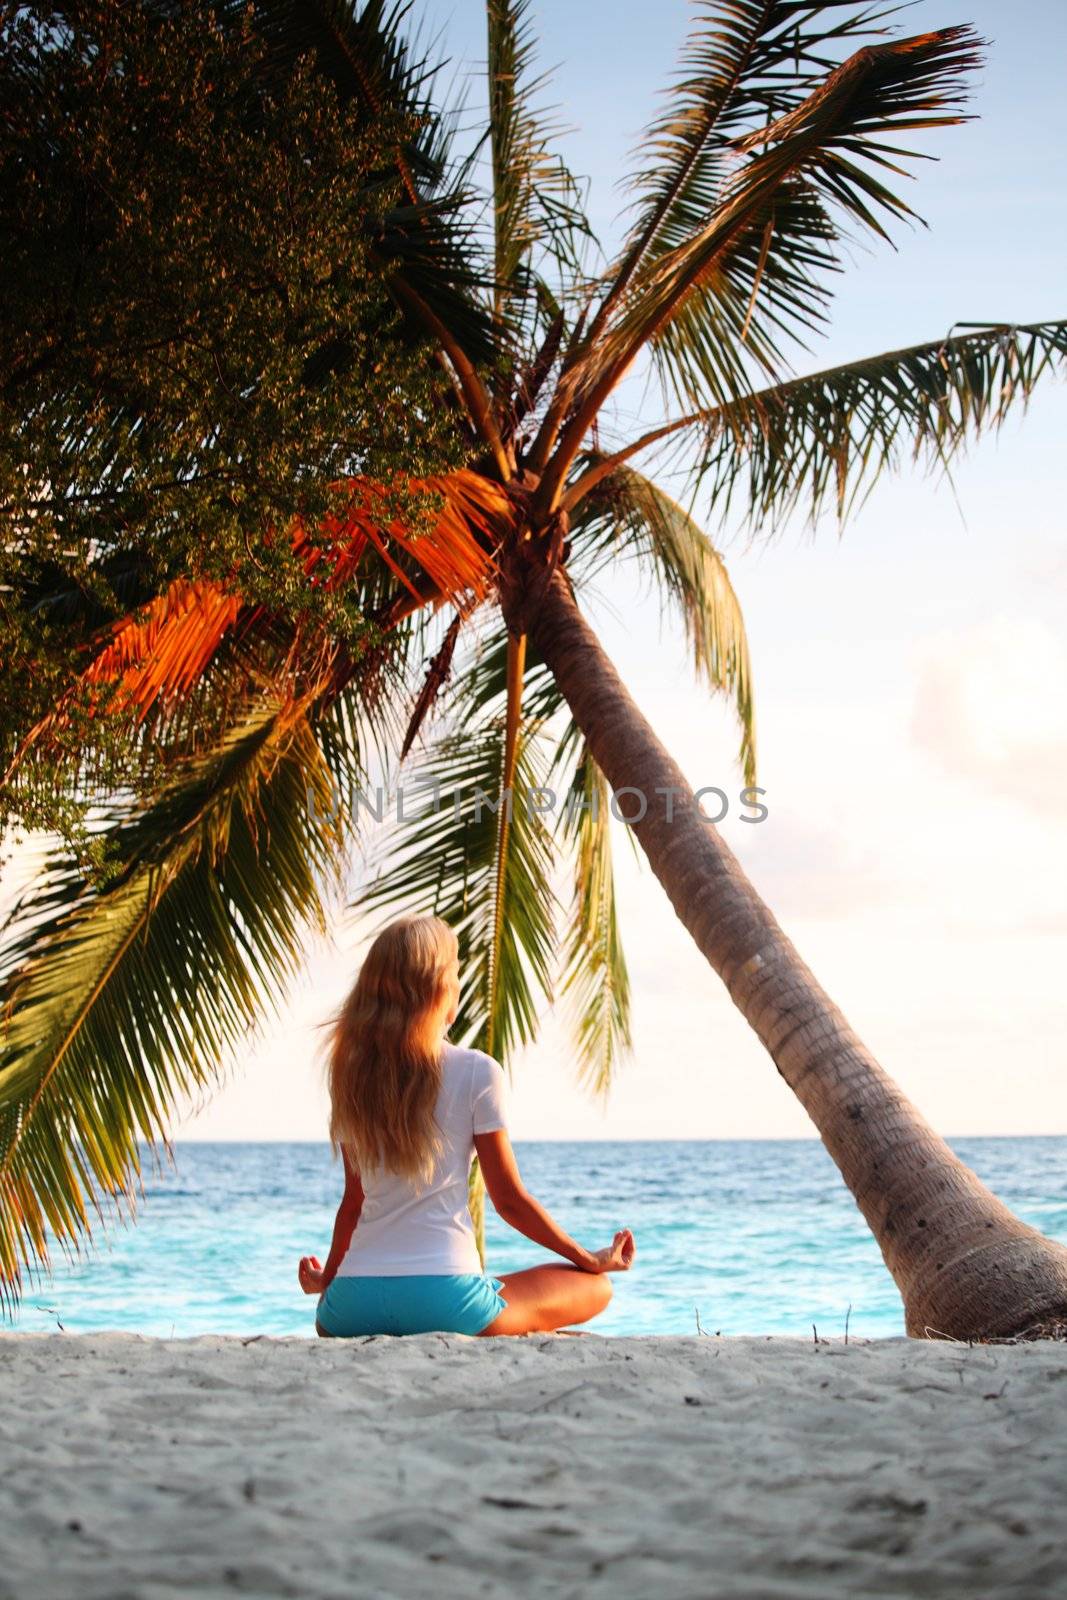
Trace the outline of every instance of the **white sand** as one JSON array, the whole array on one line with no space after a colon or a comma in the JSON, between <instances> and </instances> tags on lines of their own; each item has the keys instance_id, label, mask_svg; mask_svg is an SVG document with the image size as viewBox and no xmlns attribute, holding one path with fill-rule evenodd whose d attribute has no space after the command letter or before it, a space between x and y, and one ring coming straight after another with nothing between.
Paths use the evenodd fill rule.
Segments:
<instances>
[{"instance_id":1,"label":"white sand","mask_svg":"<svg viewBox=\"0 0 1067 1600\"><path fill-rule=\"evenodd\" d=\"M154 1600L177 1596L310 1596L341 1600L554 1596L677 1600L849 1600L858 1596L952 1596L954 1600L1067 1597L1067 1346L975 1348L901 1341L815 1345L780 1339L539 1337L491 1342L439 1336L390 1341L179 1339L0 1335L0 1595L5 1600Z\"/></svg>"}]
</instances>

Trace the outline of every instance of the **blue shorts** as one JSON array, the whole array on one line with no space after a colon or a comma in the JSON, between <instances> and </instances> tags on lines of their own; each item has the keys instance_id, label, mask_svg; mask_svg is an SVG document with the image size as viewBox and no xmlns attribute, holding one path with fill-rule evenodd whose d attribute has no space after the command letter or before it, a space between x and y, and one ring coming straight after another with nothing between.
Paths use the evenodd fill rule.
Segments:
<instances>
[{"instance_id":1,"label":"blue shorts","mask_svg":"<svg viewBox=\"0 0 1067 1600\"><path fill-rule=\"evenodd\" d=\"M500 1279L474 1273L457 1275L361 1276L335 1277L318 1301L316 1322L328 1336L347 1337L378 1334L407 1335L436 1331L475 1335L483 1331L505 1307Z\"/></svg>"}]
</instances>

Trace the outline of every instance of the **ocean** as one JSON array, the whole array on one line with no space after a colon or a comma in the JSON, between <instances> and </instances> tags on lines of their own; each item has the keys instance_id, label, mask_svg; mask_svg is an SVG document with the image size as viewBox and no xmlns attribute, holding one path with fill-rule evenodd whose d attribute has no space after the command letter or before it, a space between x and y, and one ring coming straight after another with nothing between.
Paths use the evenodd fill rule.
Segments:
<instances>
[{"instance_id":1,"label":"ocean","mask_svg":"<svg viewBox=\"0 0 1067 1600\"><path fill-rule=\"evenodd\" d=\"M872 1237L821 1144L816 1140L688 1142L516 1142L525 1183L570 1233L592 1248L607 1243L616 1228L629 1225L636 1235L637 1257L632 1272L616 1276L614 1302L595 1325L604 1334L744 1334L829 1335L892 1336L904 1333L900 1300ZM136 1224L110 1226L74 1264L58 1260L51 1280L28 1284L13 1326L22 1331L122 1329L182 1338L206 1332L312 1336L314 1300L300 1293L295 1272L301 1254L327 1255L341 1176L325 1143L186 1143L175 1146L175 1163L156 1170L147 1156ZM1067 1244L1067 1136L953 1139L956 1152L1024 1219ZM487 1266L496 1274L542 1261L546 1253L508 1229L487 1209Z\"/></svg>"}]
</instances>

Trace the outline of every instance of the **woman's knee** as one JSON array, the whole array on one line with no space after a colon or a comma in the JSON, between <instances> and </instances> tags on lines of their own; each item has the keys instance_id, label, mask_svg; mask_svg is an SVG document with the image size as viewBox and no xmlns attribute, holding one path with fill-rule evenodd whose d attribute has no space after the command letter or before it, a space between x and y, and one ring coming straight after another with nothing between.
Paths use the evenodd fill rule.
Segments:
<instances>
[{"instance_id":1,"label":"woman's knee","mask_svg":"<svg viewBox=\"0 0 1067 1600\"><path fill-rule=\"evenodd\" d=\"M613 1287L609 1277L606 1273L596 1274L594 1281L598 1313L606 1308L611 1301L613 1294Z\"/></svg>"},{"instance_id":2,"label":"woman's knee","mask_svg":"<svg viewBox=\"0 0 1067 1600\"><path fill-rule=\"evenodd\" d=\"M562 1322L569 1320L587 1320L598 1315L605 1310L612 1298L612 1286L606 1273L588 1274L565 1268L566 1278L559 1282L557 1303L554 1308Z\"/></svg>"}]
</instances>

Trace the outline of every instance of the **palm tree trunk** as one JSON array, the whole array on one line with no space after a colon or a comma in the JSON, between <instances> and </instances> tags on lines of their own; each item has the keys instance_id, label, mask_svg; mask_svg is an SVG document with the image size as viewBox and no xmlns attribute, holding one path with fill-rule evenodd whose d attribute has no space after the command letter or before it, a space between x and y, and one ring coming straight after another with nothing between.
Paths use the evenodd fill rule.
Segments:
<instances>
[{"instance_id":1,"label":"palm tree trunk","mask_svg":"<svg viewBox=\"0 0 1067 1600\"><path fill-rule=\"evenodd\" d=\"M532 641L551 671L607 780L615 791L630 787L647 797L647 813L632 825L648 860L686 928L772 1056L779 1072L806 1108L878 1242L903 1298L908 1334L919 1337L941 1334L961 1339L1009 1335L1067 1319L1067 1251L1015 1217L951 1151L873 1058L811 974L715 828L705 818L685 778L631 698L595 635L578 610L566 578L557 571L536 605L522 615ZM636 816L640 800L632 794L620 806Z\"/></svg>"}]
</instances>

